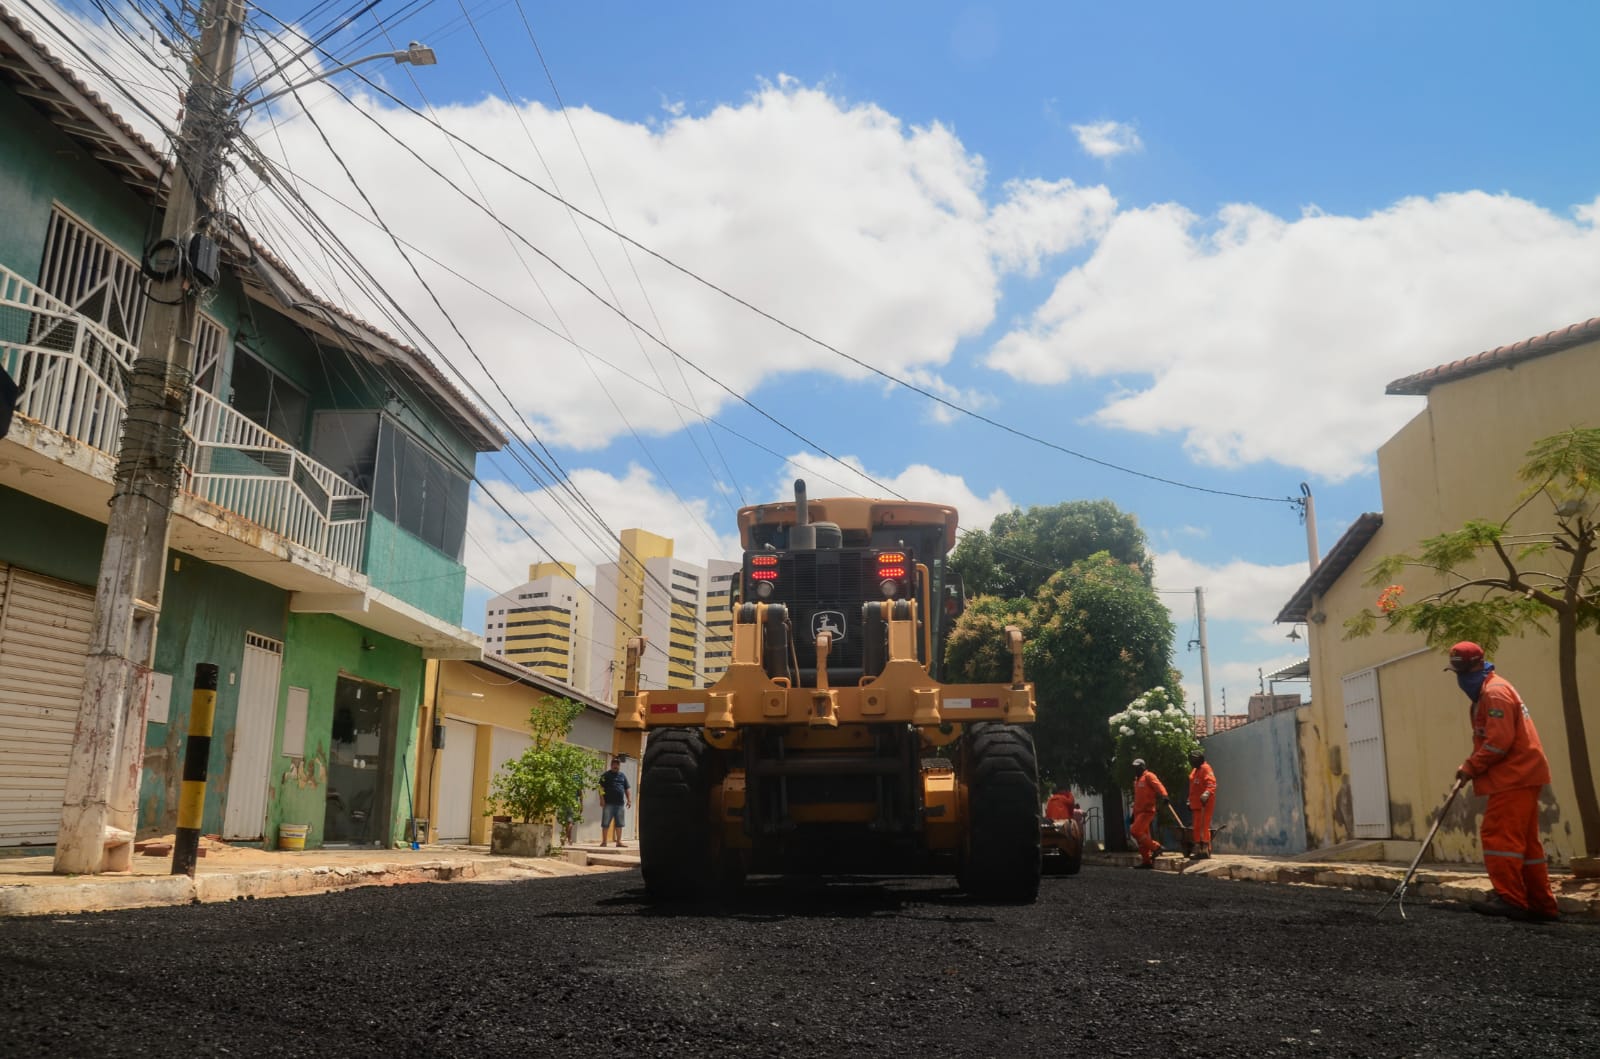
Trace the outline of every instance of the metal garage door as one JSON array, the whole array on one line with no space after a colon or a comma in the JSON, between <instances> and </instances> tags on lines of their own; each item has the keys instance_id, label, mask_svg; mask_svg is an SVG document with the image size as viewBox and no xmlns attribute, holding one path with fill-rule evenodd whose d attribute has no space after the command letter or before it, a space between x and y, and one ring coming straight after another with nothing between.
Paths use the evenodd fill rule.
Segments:
<instances>
[{"instance_id":1,"label":"metal garage door","mask_svg":"<svg viewBox=\"0 0 1600 1059\"><path fill-rule=\"evenodd\" d=\"M434 828L436 840L442 842L465 843L469 840L473 805L473 783L476 754L477 725L447 718L443 721L446 734L444 748L440 751L439 762L438 820Z\"/></svg>"},{"instance_id":2,"label":"metal garage door","mask_svg":"<svg viewBox=\"0 0 1600 1059\"><path fill-rule=\"evenodd\" d=\"M93 612L93 590L0 564L0 845L54 844L58 831L68 763L83 688Z\"/></svg>"}]
</instances>

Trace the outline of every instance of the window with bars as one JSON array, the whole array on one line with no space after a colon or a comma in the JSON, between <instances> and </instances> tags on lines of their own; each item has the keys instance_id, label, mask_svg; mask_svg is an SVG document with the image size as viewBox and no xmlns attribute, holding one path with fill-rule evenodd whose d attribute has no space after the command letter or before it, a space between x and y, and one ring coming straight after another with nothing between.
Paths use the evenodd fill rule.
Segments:
<instances>
[{"instance_id":1,"label":"window with bars","mask_svg":"<svg viewBox=\"0 0 1600 1059\"><path fill-rule=\"evenodd\" d=\"M50 215L38 286L126 341L138 343L146 310L145 281L137 261L57 205Z\"/></svg>"}]
</instances>

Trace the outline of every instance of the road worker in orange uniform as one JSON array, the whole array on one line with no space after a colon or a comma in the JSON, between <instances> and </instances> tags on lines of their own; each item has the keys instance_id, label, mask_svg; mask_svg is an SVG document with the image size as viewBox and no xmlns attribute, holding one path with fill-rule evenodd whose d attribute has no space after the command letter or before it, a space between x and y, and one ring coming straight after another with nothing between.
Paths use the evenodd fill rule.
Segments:
<instances>
[{"instance_id":1,"label":"road worker in orange uniform","mask_svg":"<svg viewBox=\"0 0 1600 1059\"><path fill-rule=\"evenodd\" d=\"M1071 819L1075 808L1075 799L1069 788L1064 787L1058 787L1048 800L1045 807L1045 814L1048 819L1057 821Z\"/></svg>"},{"instance_id":2,"label":"road worker in orange uniform","mask_svg":"<svg viewBox=\"0 0 1600 1059\"><path fill-rule=\"evenodd\" d=\"M1459 685L1472 701L1473 752L1457 771L1457 779L1473 781L1475 795L1488 797L1480 832L1486 867L1495 892L1488 899L1471 904L1474 911L1521 920L1548 921L1560 917L1550 886L1545 856L1539 836L1539 793L1552 776L1530 713L1513 686L1486 661L1481 646L1466 640L1451 647L1449 669L1456 673Z\"/></svg>"},{"instance_id":3,"label":"road worker in orange uniform","mask_svg":"<svg viewBox=\"0 0 1600 1059\"><path fill-rule=\"evenodd\" d=\"M1156 774L1148 769L1143 759L1135 759L1132 763L1135 779L1131 833L1137 843L1141 856L1141 862L1136 868L1148 870L1153 868L1154 857L1164 848L1151 837L1151 826L1160 803L1167 801L1168 792Z\"/></svg>"},{"instance_id":4,"label":"road worker in orange uniform","mask_svg":"<svg viewBox=\"0 0 1600 1059\"><path fill-rule=\"evenodd\" d=\"M1191 811L1191 828L1194 844L1192 856L1196 859L1209 859L1211 855L1210 841L1212 836L1211 824L1215 803L1216 779L1213 768L1206 762L1204 751L1197 749L1189 753L1191 768L1189 776L1188 805Z\"/></svg>"}]
</instances>

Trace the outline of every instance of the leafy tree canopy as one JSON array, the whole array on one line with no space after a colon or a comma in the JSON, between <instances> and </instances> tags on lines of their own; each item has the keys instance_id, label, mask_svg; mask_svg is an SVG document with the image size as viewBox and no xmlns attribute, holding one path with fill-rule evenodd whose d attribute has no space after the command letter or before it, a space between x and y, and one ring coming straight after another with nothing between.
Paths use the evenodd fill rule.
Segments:
<instances>
[{"instance_id":1,"label":"leafy tree canopy","mask_svg":"<svg viewBox=\"0 0 1600 1059\"><path fill-rule=\"evenodd\" d=\"M1052 506L1015 509L995 517L989 530L967 531L949 560L949 567L961 575L968 596L991 595L1006 599L1031 599L1052 575L1098 552L1106 551L1116 560L1141 571L1147 584L1151 581L1152 569L1146 537L1133 515L1123 512L1110 500L1064 502Z\"/></svg>"},{"instance_id":2,"label":"leafy tree canopy","mask_svg":"<svg viewBox=\"0 0 1600 1059\"><path fill-rule=\"evenodd\" d=\"M1174 630L1167 611L1154 592L1146 567L1129 565L1103 549L1078 560L1040 585L1031 598L981 597L972 601L952 632L945 657L949 680L983 682L1009 679L1010 667L1001 632L1006 624L1019 625L1025 637L1024 664L1028 679L1035 684L1038 720L1034 727L1041 777L1048 783L1071 783L1091 792L1111 789L1113 744L1106 720L1143 690L1159 685L1176 686L1170 663Z\"/></svg>"}]
</instances>

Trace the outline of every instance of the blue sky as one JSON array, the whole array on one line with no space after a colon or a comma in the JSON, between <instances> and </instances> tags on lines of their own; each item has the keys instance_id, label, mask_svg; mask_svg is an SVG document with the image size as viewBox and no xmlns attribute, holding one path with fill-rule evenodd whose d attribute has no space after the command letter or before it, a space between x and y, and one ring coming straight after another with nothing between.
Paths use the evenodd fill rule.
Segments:
<instances>
[{"instance_id":1,"label":"blue sky","mask_svg":"<svg viewBox=\"0 0 1600 1059\"><path fill-rule=\"evenodd\" d=\"M1422 404L1382 395L1388 380L1593 316L1600 272L1598 88L1588 50L1600 23L1593 5L1389 4L913 4L699 5L480 3L413 6L385 0L328 45L341 61L386 47L372 19L393 19L392 40L428 42L440 63L414 74L386 63L366 70L407 100L432 106L442 124L669 258L861 360L1070 450L1203 488L1274 498L1315 490L1324 551L1359 512L1380 508L1374 450ZM239 177L238 212L328 295L457 365L507 419L525 418L614 529L638 524L674 536L690 559L731 552L733 506L781 496L797 469L729 430L809 467L813 496L837 492L821 478L879 493L765 418L770 416L902 493L958 504L975 527L1006 506L1109 497L1146 527L1178 629L1174 658L1198 700L1189 588L1207 588L1214 690L1236 713L1266 670L1298 657L1270 618L1305 575L1305 534L1290 506L1177 488L1102 468L936 409L644 257L489 165L465 163L440 135L367 92L353 105L318 86L245 126L262 151L307 182L307 198L417 318L424 334L410 335L340 277L270 193ZM423 250L497 293L493 304L425 261L419 267L517 409L506 408L386 238L334 201L365 209L302 109L316 117L386 224ZM518 467L502 456L480 462L480 474L554 554L590 565L604 557ZM467 624L480 625L482 600L542 556L508 520L481 501L473 511ZM754 412L662 351L384 139L356 107L397 133L526 238L692 362L762 408ZM320 29L329 11L302 4L267 10ZM529 24L568 112L561 113L528 31ZM588 355L627 367L649 387L623 380ZM728 428L690 428L697 407Z\"/></svg>"}]
</instances>

